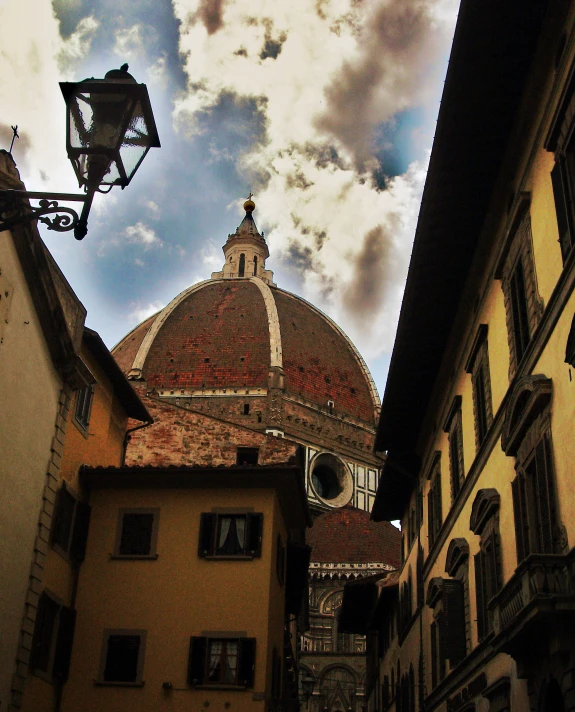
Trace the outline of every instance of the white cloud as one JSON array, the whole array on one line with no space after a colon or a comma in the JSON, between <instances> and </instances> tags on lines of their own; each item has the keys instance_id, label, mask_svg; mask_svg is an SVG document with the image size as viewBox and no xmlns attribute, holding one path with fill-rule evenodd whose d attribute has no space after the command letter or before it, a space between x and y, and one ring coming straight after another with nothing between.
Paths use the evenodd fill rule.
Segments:
<instances>
[{"instance_id":1,"label":"white cloud","mask_svg":"<svg viewBox=\"0 0 575 712\"><path fill-rule=\"evenodd\" d=\"M136 24L128 28L118 30L115 34L115 40L114 53L120 57L123 61L127 61L139 55L143 52L143 45L142 30L140 24Z\"/></svg>"},{"instance_id":2,"label":"white cloud","mask_svg":"<svg viewBox=\"0 0 575 712\"><path fill-rule=\"evenodd\" d=\"M62 69L64 70L68 69L72 71L75 69L75 63L87 56L90 51L93 38L100 24L91 16L81 19L75 30L67 40L62 40L62 47L58 55L58 60Z\"/></svg>"},{"instance_id":3,"label":"white cloud","mask_svg":"<svg viewBox=\"0 0 575 712\"><path fill-rule=\"evenodd\" d=\"M159 207L156 202L150 199L143 202L144 206L147 210L151 218L156 219L160 216L160 211Z\"/></svg>"},{"instance_id":4,"label":"white cloud","mask_svg":"<svg viewBox=\"0 0 575 712\"><path fill-rule=\"evenodd\" d=\"M128 315L128 318L131 324L139 324L162 309L166 305L160 301L154 301L146 304L138 303L132 303L130 306L130 311Z\"/></svg>"},{"instance_id":5,"label":"white cloud","mask_svg":"<svg viewBox=\"0 0 575 712\"><path fill-rule=\"evenodd\" d=\"M134 264L139 267L144 267L145 265L145 264L143 260L139 258L135 258L134 260Z\"/></svg>"},{"instance_id":6,"label":"white cloud","mask_svg":"<svg viewBox=\"0 0 575 712\"><path fill-rule=\"evenodd\" d=\"M162 246L162 242L153 229L149 227L139 220L135 225L129 226L123 231L129 242L142 245L146 251L147 250L154 246L158 247Z\"/></svg>"},{"instance_id":7,"label":"white cloud","mask_svg":"<svg viewBox=\"0 0 575 712\"><path fill-rule=\"evenodd\" d=\"M148 82L153 85L155 85L162 89L166 89L168 80L167 69L167 63L166 56L162 55L151 65L147 69Z\"/></svg>"},{"instance_id":8,"label":"white cloud","mask_svg":"<svg viewBox=\"0 0 575 712\"><path fill-rule=\"evenodd\" d=\"M458 0L324 0L292 0L288 3L261 0L254 6L239 0L174 0L175 13L181 21L180 45L190 89L178 97L173 115L174 125L182 135L197 139L199 113L212 110L224 93L257 99L266 139L245 149L237 168L255 192L257 225L268 227L266 238L273 256L301 276L304 295L338 321L368 357L374 357L392 346L426 169L425 161L411 164L405 174L387 182L384 189L374 181L373 131L400 111L418 106L434 112L440 92L446 42L453 29ZM227 158L224 146L213 152L212 159ZM220 270L222 261L214 255L210 264ZM430 137L423 139L423 147L429 147Z\"/></svg>"}]
</instances>

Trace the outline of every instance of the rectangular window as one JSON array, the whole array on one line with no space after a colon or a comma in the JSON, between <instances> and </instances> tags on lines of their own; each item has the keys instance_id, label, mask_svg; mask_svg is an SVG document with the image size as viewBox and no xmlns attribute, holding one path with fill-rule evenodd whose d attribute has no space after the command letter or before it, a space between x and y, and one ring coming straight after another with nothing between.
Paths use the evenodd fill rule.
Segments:
<instances>
[{"instance_id":1,"label":"rectangular window","mask_svg":"<svg viewBox=\"0 0 575 712\"><path fill-rule=\"evenodd\" d=\"M66 483L62 483L61 487L57 492L52 523L51 538L52 546L63 555L79 562L84 560L86 549L89 527L91 508L87 503L78 500Z\"/></svg>"},{"instance_id":2,"label":"rectangular window","mask_svg":"<svg viewBox=\"0 0 575 712\"><path fill-rule=\"evenodd\" d=\"M575 153L572 141L565 154L556 158L556 164L551 174L552 183L555 202L560 247L564 263L569 255L574 242L574 231L573 227L575 216L574 204L575 190Z\"/></svg>"},{"instance_id":3,"label":"rectangular window","mask_svg":"<svg viewBox=\"0 0 575 712\"><path fill-rule=\"evenodd\" d=\"M75 409L75 419L82 429L86 429L88 428L93 398L93 386L88 386L77 391Z\"/></svg>"},{"instance_id":4,"label":"rectangular window","mask_svg":"<svg viewBox=\"0 0 575 712\"><path fill-rule=\"evenodd\" d=\"M159 522L159 509L121 509L119 512L114 557L123 558L157 558L156 550Z\"/></svg>"},{"instance_id":5,"label":"rectangular window","mask_svg":"<svg viewBox=\"0 0 575 712\"><path fill-rule=\"evenodd\" d=\"M75 625L75 611L61 604L44 590L40 597L36 617L29 666L32 671L47 680L54 680L65 681L68 677Z\"/></svg>"},{"instance_id":6,"label":"rectangular window","mask_svg":"<svg viewBox=\"0 0 575 712\"><path fill-rule=\"evenodd\" d=\"M263 525L263 514L243 513L203 513L201 517L198 555L202 557L247 557L251 558L261 556L261 548Z\"/></svg>"},{"instance_id":7,"label":"rectangular window","mask_svg":"<svg viewBox=\"0 0 575 712\"><path fill-rule=\"evenodd\" d=\"M254 684L256 639L250 638L193 636L190 640L188 667L188 684L192 686L229 686L251 688Z\"/></svg>"},{"instance_id":8,"label":"rectangular window","mask_svg":"<svg viewBox=\"0 0 575 712\"><path fill-rule=\"evenodd\" d=\"M478 329L465 369L471 375L475 424L476 448L480 448L492 423L492 401L487 337L488 329L487 324L481 324Z\"/></svg>"},{"instance_id":9,"label":"rectangular window","mask_svg":"<svg viewBox=\"0 0 575 712\"><path fill-rule=\"evenodd\" d=\"M462 399L459 395L454 397L447 416L443 425L443 431L448 433L448 446L450 470L452 500L455 500L461 488L464 478L463 444L462 429L462 418L461 414L462 404Z\"/></svg>"},{"instance_id":10,"label":"rectangular window","mask_svg":"<svg viewBox=\"0 0 575 712\"><path fill-rule=\"evenodd\" d=\"M258 465L259 449L260 448L239 447L237 449L237 458L236 465Z\"/></svg>"},{"instance_id":11,"label":"rectangular window","mask_svg":"<svg viewBox=\"0 0 575 712\"><path fill-rule=\"evenodd\" d=\"M555 506L555 497L553 489L553 472L551 456L550 441L547 435L543 435L522 467L518 471L518 475L512 483L517 555L518 563L531 553L555 553L555 549L553 529L556 517Z\"/></svg>"},{"instance_id":12,"label":"rectangular window","mask_svg":"<svg viewBox=\"0 0 575 712\"><path fill-rule=\"evenodd\" d=\"M493 624L490 611L488 607L489 602L499 591L501 587L501 570L499 548L499 533L494 531L486 540L481 542L481 549L474 557L476 585L476 594L478 639L481 640L493 630Z\"/></svg>"},{"instance_id":13,"label":"rectangular window","mask_svg":"<svg viewBox=\"0 0 575 712\"><path fill-rule=\"evenodd\" d=\"M429 546L432 547L440 531L442 523L442 506L441 483L441 474L439 470L432 481L428 495L428 526Z\"/></svg>"},{"instance_id":14,"label":"rectangular window","mask_svg":"<svg viewBox=\"0 0 575 712\"><path fill-rule=\"evenodd\" d=\"M517 364L519 364L527 348L530 338L530 331L525 280L523 262L520 256L511 274L509 284L510 294L513 337L515 348L515 355Z\"/></svg>"},{"instance_id":15,"label":"rectangular window","mask_svg":"<svg viewBox=\"0 0 575 712\"><path fill-rule=\"evenodd\" d=\"M137 686L143 685L143 670L146 639L146 630L106 630L104 634L100 670L98 678L98 684Z\"/></svg>"}]
</instances>

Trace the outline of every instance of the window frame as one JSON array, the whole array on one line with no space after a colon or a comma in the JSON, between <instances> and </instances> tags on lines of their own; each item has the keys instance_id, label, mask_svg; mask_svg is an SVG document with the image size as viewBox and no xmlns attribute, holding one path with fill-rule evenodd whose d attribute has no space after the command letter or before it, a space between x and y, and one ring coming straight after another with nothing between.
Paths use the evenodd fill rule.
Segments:
<instances>
[{"instance_id":1,"label":"window frame","mask_svg":"<svg viewBox=\"0 0 575 712\"><path fill-rule=\"evenodd\" d=\"M103 632L102 647L98 672L95 684L99 686L122 687L142 687L144 684L143 675L147 635L147 631L143 629L105 629ZM109 650L109 641L112 636L126 637L133 637L138 636L140 639L138 650L138 657L136 665L136 679L132 681L106 680L105 675Z\"/></svg>"},{"instance_id":2,"label":"window frame","mask_svg":"<svg viewBox=\"0 0 575 712\"><path fill-rule=\"evenodd\" d=\"M255 558L261 558L262 552L264 517L263 513L255 512L250 509L237 509L215 508L210 512L201 512L198 542L198 556L207 560L251 560ZM226 517L245 517L245 543L243 553L218 553L217 543L221 530L221 519ZM257 527L254 534L253 526ZM253 548L249 546L255 544Z\"/></svg>"},{"instance_id":3,"label":"window frame","mask_svg":"<svg viewBox=\"0 0 575 712\"><path fill-rule=\"evenodd\" d=\"M91 513L91 506L79 497L73 489L63 480L56 494L50 534L50 542L53 549L68 562L80 564L85 558ZM67 496L72 500L72 511L69 519L68 530L66 536L61 536L61 529L64 516L64 500Z\"/></svg>"},{"instance_id":4,"label":"window frame","mask_svg":"<svg viewBox=\"0 0 575 712\"><path fill-rule=\"evenodd\" d=\"M29 663L31 673L49 683L65 682L68 678L74 635L76 611L67 605L57 596L45 588L40 595L32 639ZM39 666L38 655L38 649L40 645L43 625L47 611L48 601L56 610L52 621L45 668Z\"/></svg>"},{"instance_id":5,"label":"window frame","mask_svg":"<svg viewBox=\"0 0 575 712\"><path fill-rule=\"evenodd\" d=\"M113 553L109 557L113 559L134 560L155 560L158 558L157 549L157 544L159 528L160 508L147 508L119 508L118 513L115 540ZM131 514L150 514L153 516L152 527L150 535L150 550L148 554L124 554L120 552L122 541L122 537L124 529L124 517Z\"/></svg>"},{"instance_id":6,"label":"window frame","mask_svg":"<svg viewBox=\"0 0 575 712\"><path fill-rule=\"evenodd\" d=\"M83 434L87 435L88 428L90 423L95 391L94 384L90 384L77 390L74 408L74 422Z\"/></svg>"},{"instance_id":7,"label":"window frame","mask_svg":"<svg viewBox=\"0 0 575 712\"><path fill-rule=\"evenodd\" d=\"M488 324L480 324L465 368L466 372L471 375L473 399L476 449L478 451L486 438L493 420L492 396L489 361L488 338Z\"/></svg>"},{"instance_id":8,"label":"window frame","mask_svg":"<svg viewBox=\"0 0 575 712\"><path fill-rule=\"evenodd\" d=\"M190 636L187 672L187 686L197 689L247 690L254 687L257 649L256 638L248 637L246 632L218 631L204 631L200 636ZM211 645L224 642L236 642L238 646L237 653L236 682L228 683L220 681L209 681L207 677L209 670ZM202 673L200 679L196 676L198 672Z\"/></svg>"},{"instance_id":9,"label":"window frame","mask_svg":"<svg viewBox=\"0 0 575 712\"><path fill-rule=\"evenodd\" d=\"M443 517L441 475L441 451L435 451L432 462L428 470L428 476L427 478L430 482L427 498L428 515L427 513L428 535L429 549L431 550L439 535L443 522Z\"/></svg>"}]
</instances>

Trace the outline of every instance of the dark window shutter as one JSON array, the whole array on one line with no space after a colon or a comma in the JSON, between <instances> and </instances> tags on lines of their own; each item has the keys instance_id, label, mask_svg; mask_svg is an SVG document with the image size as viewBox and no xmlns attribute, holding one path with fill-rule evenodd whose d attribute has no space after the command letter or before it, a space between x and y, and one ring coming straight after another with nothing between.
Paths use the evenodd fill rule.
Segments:
<instances>
[{"instance_id":1,"label":"dark window shutter","mask_svg":"<svg viewBox=\"0 0 575 712\"><path fill-rule=\"evenodd\" d=\"M570 250L571 242L569 227L568 208L567 206L569 190L563 175L565 167L561 162L556 164L551 174L552 183L555 202L560 245L564 262Z\"/></svg>"},{"instance_id":2,"label":"dark window shutter","mask_svg":"<svg viewBox=\"0 0 575 712\"><path fill-rule=\"evenodd\" d=\"M73 557L79 562L83 561L85 557L91 511L91 507L86 502L78 501L76 504L76 511L70 551Z\"/></svg>"},{"instance_id":3,"label":"dark window shutter","mask_svg":"<svg viewBox=\"0 0 575 712\"><path fill-rule=\"evenodd\" d=\"M439 471L435 479L434 490L435 495L434 498L434 511L436 522L436 533L438 533L442 523L442 498L441 479L441 475Z\"/></svg>"},{"instance_id":4,"label":"dark window shutter","mask_svg":"<svg viewBox=\"0 0 575 712\"><path fill-rule=\"evenodd\" d=\"M445 659L449 660L453 667L466 656L466 641L463 584L458 580L445 580L443 584L441 624L439 629L441 656Z\"/></svg>"},{"instance_id":5,"label":"dark window shutter","mask_svg":"<svg viewBox=\"0 0 575 712\"><path fill-rule=\"evenodd\" d=\"M122 529L119 550L118 554L128 556L149 555L151 551L151 545L154 517L153 513L133 513L124 513L122 520Z\"/></svg>"},{"instance_id":6,"label":"dark window shutter","mask_svg":"<svg viewBox=\"0 0 575 712\"><path fill-rule=\"evenodd\" d=\"M514 512L514 519L516 540L517 558L518 564L526 557L529 552L529 543L527 521L526 514L527 516L523 476L519 474L512 482L512 492Z\"/></svg>"},{"instance_id":7,"label":"dark window shutter","mask_svg":"<svg viewBox=\"0 0 575 712\"><path fill-rule=\"evenodd\" d=\"M552 485L550 473L549 443L544 436L535 447L535 480L536 504L538 512L538 522L540 549L540 553L553 553L554 548L553 543L553 528L554 514L552 510L553 497L552 496Z\"/></svg>"},{"instance_id":8,"label":"dark window shutter","mask_svg":"<svg viewBox=\"0 0 575 712\"><path fill-rule=\"evenodd\" d=\"M217 519L217 515L210 513L201 513L198 551L198 556L203 557L213 555L214 549L215 534Z\"/></svg>"},{"instance_id":9,"label":"dark window shutter","mask_svg":"<svg viewBox=\"0 0 575 712\"><path fill-rule=\"evenodd\" d=\"M240 638L238 642L239 646L238 679L239 684L248 688L254 687L255 673L255 662L256 642L256 638Z\"/></svg>"},{"instance_id":10,"label":"dark window shutter","mask_svg":"<svg viewBox=\"0 0 575 712\"><path fill-rule=\"evenodd\" d=\"M76 500L68 490L64 483L57 494L52 532L52 543L68 553Z\"/></svg>"},{"instance_id":11,"label":"dark window shutter","mask_svg":"<svg viewBox=\"0 0 575 712\"><path fill-rule=\"evenodd\" d=\"M29 667L34 670L40 670L44 672L48 672L51 646L55 628L56 620L60 606L44 592L40 597L37 611Z\"/></svg>"},{"instance_id":12,"label":"dark window shutter","mask_svg":"<svg viewBox=\"0 0 575 712\"><path fill-rule=\"evenodd\" d=\"M195 686L203 684L205 677L205 672L207 649L207 638L200 636L194 636L190 638L187 679L188 685Z\"/></svg>"},{"instance_id":13,"label":"dark window shutter","mask_svg":"<svg viewBox=\"0 0 575 712\"><path fill-rule=\"evenodd\" d=\"M478 640L481 640L486 636L486 622L485 599L482 552L480 552L474 556L475 574L476 601L477 611Z\"/></svg>"},{"instance_id":14,"label":"dark window shutter","mask_svg":"<svg viewBox=\"0 0 575 712\"><path fill-rule=\"evenodd\" d=\"M76 612L70 608L62 607L60 611L58 631L55 652L53 668L53 677L65 682L68 678L72 649L75 625Z\"/></svg>"},{"instance_id":15,"label":"dark window shutter","mask_svg":"<svg viewBox=\"0 0 575 712\"><path fill-rule=\"evenodd\" d=\"M434 486L433 484L428 494L428 528L429 544L431 548L435 540L436 529L435 520L435 512L434 501L435 497Z\"/></svg>"},{"instance_id":16,"label":"dark window shutter","mask_svg":"<svg viewBox=\"0 0 575 712\"><path fill-rule=\"evenodd\" d=\"M136 682L138 675L138 664L141 639L139 635L112 635L108 636L106 662L104 672L104 681L115 682Z\"/></svg>"},{"instance_id":17,"label":"dark window shutter","mask_svg":"<svg viewBox=\"0 0 575 712\"><path fill-rule=\"evenodd\" d=\"M485 380L483 370L483 362L481 362L474 377L474 387L476 399L477 434L479 446L483 441L486 435L488 429L486 397L485 390Z\"/></svg>"},{"instance_id":18,"label":"dark window shutter","mask_svg":"<svg viewBox=\"0 0 575 712\"><path fill-rule=\"evenodd\" d=\"M517 365L520 362L529 342L530 336L529 321L527 304L524 272L522 260L519 257L510 280L511 302L513 322L514 339L515 343Z\"/></svg>"},{"instance_id":19,"label":"dark window shutter","mask_svg":"<svg viewBox=\"0 0 575 712\"><path fill-rule=\"evenodd\" d=\"M248 514L248 553L256 558L261 556L263 524L263 514Z\"/></svg>"}]
</instances>

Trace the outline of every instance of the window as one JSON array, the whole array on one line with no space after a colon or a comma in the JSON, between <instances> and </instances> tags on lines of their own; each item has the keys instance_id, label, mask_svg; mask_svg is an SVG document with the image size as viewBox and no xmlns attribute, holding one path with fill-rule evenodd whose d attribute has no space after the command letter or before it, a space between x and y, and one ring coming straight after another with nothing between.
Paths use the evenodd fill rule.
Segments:
<instances>
[{"instance_id":1,"label":"window","mask_svg":"<svg viewBox=\"0 0 575 712\"><path fill-rule=\"evenodd\" d=\"M248 403L244 403L246 404L243 404L243 414L245 415L249 415L250 411L250 406ZM257 465L257 462L256 463Z\"/></svg>"},{"instance_id":2,"label":"window","mask_svg":"<svg viewBox=\"0 0 575 712\"><path fill-rule=\"evenodd\" d=\"M449 445L449 455L451 486L452 500L455 500L463 484L464 476L463 443L462 430L461 407L462 400L460 396L456 396L453 401L443 428L444 432L448 433Z\"/></svg>"},{"instance_id":3,"label":"window","mask_svg":"<svg viewBox=\"0 0 575 712\"><path fill-rule=\"evenodd\" d=\"M398 631L401 639L406 634L411 622L412 614L412 578L411 567L408 571L407 581L404 581L401 587L401 592L399 598L399 612Z\"/></svg>"},{"instance_id":4,"label":"window","mask_svg":"<svg viewBox=\"0 0 575 712\"><path fill-rule=\"evenodd\" d=\"M156 550L159 522L159 509L123 509L119 511L114 558L157 558Z\"/></svg>"},{"instance_id":5,"label":"window","mask_svg":"<svg viewBox=\"0 0 575 712\"><path fill-rule=\"evenodd\" d=\"M263 523L263 514L243 513L202 513L201 517L198 555L203 558L210 557L261 557L261 550Z\"/></svg>"},{"instance_id":6,"label":"window","mask_svg":"<svg viewBox=\"0 0 575 712\"><path fill-rule=\"evenodd\" d=\"M436 540L442 525L442 500L441 485L440 452L436 450L429 472L428 478L431 482L428 494L428 527L429 547L431 548Z\"/></svg>"},{"instance_id":7,"label":"window","mask_svg":"<svg viewBox=\"0 0 575 712\"><path fill-rule=\"evenodd\" d=\"M518 564L531 553L561 554L567 545L566 531L559 519L555 482L550 424L551 418L549 407L552 394L552 382L543 375L525 376L518 381L510 395L502 431L502 447L506 455L515 457L517 477L511 482L514 512L517 556Z\"/></svg>"},{"instance_id":8,"label":"window","mask_svg":"<svg viewBox=\"0 0 575 712\"><path fill-rule=\"evenodd\" d=\"M498 492L492 488L479 490L473 504L470 522L470 529L477 535L481 536L480 550L474 557L478 637L480 641L493 630L493 623L488 605L489 601L497 594L502 585L501 561L499 527L499 508L500 498Z\"/></svg>"},{"instance_id":9,"label":"window","mask_svg":"<svg viewBox=\"0 0 575 712\"><path fill-rule=\"evenodd\" d=\"M479 449L485 438L492 421L492 404L487 336L488 327L485 323L479 326L466 367L467 373L471 374L473 395L476 448Z\"/></svg>"},{"instance_id":10,"label":"window","mask_svg":"<svg viewBox=\"0 0 575 712\"><path fill-rule=\"evenodd\" d=\"M75 623L75 611L63 605L45 590L40 597L36 617L29 666L34 673L48 680L66 681L68 677Z\"/></svg>"},{"instance_id":11,"label":"window","mask_svg":"<svg viewBox=\"0 0 575 712\"><path fill-rule=\"evenodd\" d=\"M102 684L134 685L139 686L144 684L142 680L146 639L146 631L140 630L106 630L104 634L100 669L97 683Z\"/></svg>"},{"instance_id":12,"label":"window","mask_svg":"<svg viewBox=\"0 0 575 712\"><path fill-rule=\"evenodd\" d=\"M451 540L447 551L445 571L453 579L460 583L458 593L461 597L461 603L463 611L463 616L461 622L464 628L455 632L451 631L453 636L461 636L460 640L458 639L456 644L462 646L458 654L461 660L471 649L470 595L469 594L469 546L467 542L464 538L459 537Z\"/></svg>"},{"instance_id":13,"label":"window","mask_svg":"<svg viewBox=\"0 0 575 712\"><path fill-rule=\"evenodd\" d=\"M188 684L192 686L210 685L219 686L230 686L250 688L254 686L256 638L234 637L224 637L193 636L190 640L188 668Z\"/></svg>"},{"instance_id":14,"label":"window","mask_svg":"<svg viewBox=\"0 0 575 712\"><path fill-rule=\"evenodd\" d=\"M241 447L237 447L237 456L236 465L257 465L259 456L259 448Z\"/></svg>"},{"instance_id":15,"label":"window","mask_svg":"<svg viewBox=\"0 0 575 712\"><path fill-rule=\"evenodd\" d=\"M243 254L240 254L239 263L239 271L238 276L240 277L244 277L245 271L245 254L241 253Z\"/></svg>"},{"instance_id":16,"label":"window","mask_svg":"<svg viewBox=\"0 0 575 712\"><path fill-rule=\"evenodd\" d=\"M504 295L510 355L509 378L513 378L525 353L543 311L543 305L538 293L534 264L529 206L529 198L527 194L520 204L508 238L508 242L502 259L496 269L495 277L501 280Z\"/></svg>"},{"instance_id":17,"label":"window","mask_svg":"<svg viewBox=\"0 0 575 712\"><path fill-rule=\"evenodd\" d=\"M90 518L91 508L87 503L78 500L66 483L63 483L56 496L51 534L52 546L60 553L66 557L79 562L84 560L86 549Z\"/></svg>"},{"instance_id":18,"label":"window","mask_svg":"<svg viewBox=\"0 0 575 712\"><path fill-rule=\"evenodd\" d=\"M463 583L459 580L436 577L430 580L426 603L433 610L434 619L431 625L432 664L432 675L438 683L444 677L446 670L446 662L448 661L452 669L465 657L466 651L465 616Z\"/></svg>"},{"instance_id":19,"label":"window","mask_svg":"<svg viewBox=\"0 0 575 712\"><path fill-rule=\"evenodd\" d=\"M77 391L75 410L75 420L84 430L88 428L93 398L93 388L91 385Z\"/></svg>"},{"instance_id":20,"label":"window","mask_svg":"<svg viewBox=\"0 0 575 712\"><path fill-rule=\"evenodd\" d=\"M258 259L257 256L254 256L254 262L253 275L256 276L257 276Z\"/></svg>"}]
</instances>

